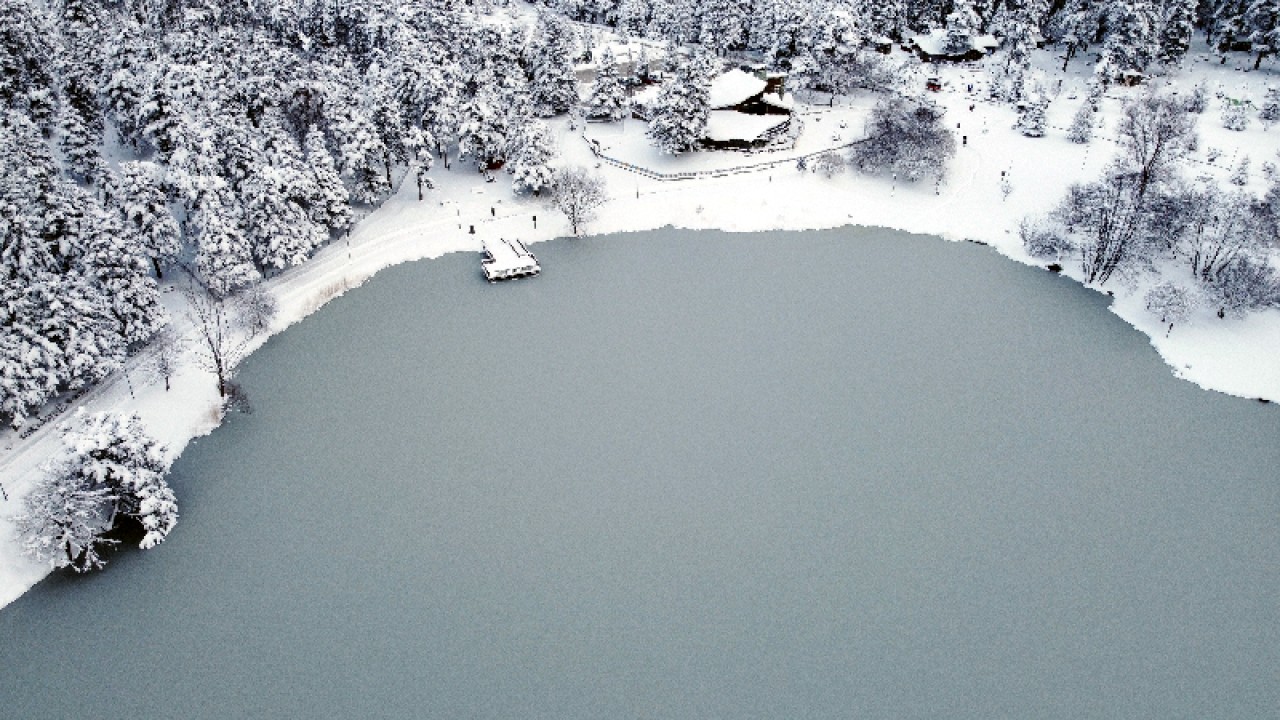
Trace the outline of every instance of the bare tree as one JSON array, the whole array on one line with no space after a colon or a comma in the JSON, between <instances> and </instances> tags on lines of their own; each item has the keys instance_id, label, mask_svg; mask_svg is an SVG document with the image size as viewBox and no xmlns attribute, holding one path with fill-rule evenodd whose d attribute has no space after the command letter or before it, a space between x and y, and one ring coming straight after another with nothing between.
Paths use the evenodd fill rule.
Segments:
<instances>
[{"instance_id":1,"label":"bare tree","mask_svg":"<svg viewBox=\"0 0 1280 720\"><path fill-rule=\"evenodd\" d=\"M153 378L163 380L166 392L170 390L171 378L176 374L183 351L182 342L171 331L167 330L161 334L154 342L152 348L153 355L147 364L146 369Z\"/></svg>"},{"instance_id":2,"label":"bare tree","mask_svg":"<svg viewBox=\"0 0 1280 720\"><path fill-rule=\"evenodd\" d=\"M216 296L206 287L193 282L182 290L188 304L187 315L196 331L197 341L193 351L198 363L207 371L215 374L220 397L226 398L229 386L235 367L243 356L247 347L247 340L241 331L238 314L229 305L227 299Z\"/></svg>"},{"instance_id":3,"label":"bare tree","mask_svg":"<svg viewBox=\"0 0 1280 720\"><path fill-rule=\"evenodd\" d=\"M1187 288L1171 282L1164 282L1153 287L1147 292L1144 298L1146 310L1160 318L1161 323L1168 323L1166 338L1173 328L1175 323L1184 322L1189 316L1195 305L1195 299Z\"/></svg>"},{"instance_id":4,"label":"bare tree","mask_svg":"<svg viewBox=\"0 0 1280 720\"><path fill-rule=\"evenodd\" d=\"M604 182L602 178L581 167L565 167L556 172L554 182L554 201L557 208L565 215L569 222L574 235L578 236L587 223L594 219L597 210L607 199Z\"/></svg>"},{"instance_id":5,"label":"bare tree","mask_svg":"<svg viewBox=\"0 0 1280 720\"><path fill-rule=\"evenodd\" d=\"M1194 130L1195 118L1187 112L1183 103L1172 98L1151 94L1147 94L1125 106L1117 131L1122 153L1117 162L1119 171L1134 174L1137 178L1137 195L1143 197L1151 186L1171 178L1177 162L1195 149L1197 141Z\"/></svg>"},{"instance_id":6,"label":"bare tree","mask_svg":"<svg viewBox=\"0 0 1280 720\"><path fill-rule=\"evenodd\" d=\"M237 298L239 320L251 335L257 335L269 329L278 312L278 303L274 295L260 285L255 285L241 292Z\"/></svg>"},{"instance_id":7,"label":"bare tree","mask_svg":"<svg viewBox=\"0 0 1280 720\"><path fill-rule=\"evenodd\" d=\"M1085 283L1105 284L1114 272L1130 262L1143 259L1149 238L1143 231L1145 210L1139 190L1140 182L1136 175L1109 175L1100 182L1070 186L1067 197L1053 213L1069 233L1080 237L1074 243L1079 255Z\"/></svg>"}]
</instances>

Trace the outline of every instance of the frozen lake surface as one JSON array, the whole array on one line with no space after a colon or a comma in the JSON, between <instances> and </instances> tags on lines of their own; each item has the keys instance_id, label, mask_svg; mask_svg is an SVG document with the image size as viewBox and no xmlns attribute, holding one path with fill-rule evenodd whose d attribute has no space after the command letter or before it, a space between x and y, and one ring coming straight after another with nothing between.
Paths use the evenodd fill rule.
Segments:
<instances>
[{"instance_id":1,"label":"frozen lake surface","mask_svg":"<svg viewBox=\"0 0 1280 720\"><path fill-rule=\"evenodd\" d=\"M0 613L0 714L13 718L124 717L686 718L1015 717L1058 718L1269 717L1280 707L1280 482L1280 410L1207 392L1173 378L1143 337L1105 310L1106 298L978 247L878 230L849 230L748 235L669 231L537 245L542 277L489 286L473 254L392 268L272 341L248 361L240 376L256 408L189 447L171 476L184 514L172 537L154 552L121 552L96 576L53 575Z\"/></svg>"}]
</instances>

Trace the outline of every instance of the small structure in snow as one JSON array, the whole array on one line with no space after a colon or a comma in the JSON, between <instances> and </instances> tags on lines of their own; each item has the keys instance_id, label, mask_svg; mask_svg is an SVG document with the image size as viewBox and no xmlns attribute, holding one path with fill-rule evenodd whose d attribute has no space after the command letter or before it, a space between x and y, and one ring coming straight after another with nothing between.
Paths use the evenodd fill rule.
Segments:
<instances>
[{"instance_id":1,"label":"small structure in snow","mask_svg":"<svg viewBox=\"0 0 1280 720\"><path fill-rule=\"evenodd\" d=\"M1118 82L1122 85L1132 87L1137 86L1142 84L1145 78L1144 74L1138 71L1132 70L1126 70L1119 73Z\"/></svg>"},{"instance_id":2,"label":"small structure in snow","mask_svg":"<svg viewBox=\"0 0 1280 720\"><path fill-rule=\"evenodd\" d=\"M487 241L483 244L482 257L482 269L489 282L539 274L540 268L536 258L521 241L500 239L495 244Z\"/></svg>"}]
</instances>

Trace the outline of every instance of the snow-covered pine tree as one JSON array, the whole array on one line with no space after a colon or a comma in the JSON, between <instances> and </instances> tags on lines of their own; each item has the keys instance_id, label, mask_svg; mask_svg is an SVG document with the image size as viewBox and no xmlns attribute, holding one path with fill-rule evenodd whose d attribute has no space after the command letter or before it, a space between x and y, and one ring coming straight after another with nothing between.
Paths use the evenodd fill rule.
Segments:
<instances>
[{"instance_id":1,"label":"snow-covered pine tree","mask_svg":"<svg viewBox=\"0 0 1280 720\"><path fill-rule=\"evenodd\" d=\"M196 242L196 272L202 283L218 296L224 296L261 281L261 275L253 261L252 247L243 228L243 208L220 179L210 179L210 185L199 197L188 216L188 223Z\"/></svg>"},{"instance_id":2,"label":"snow-covered pine tree","mask_svg":"<svg viewBox=\"0 0 1280 720\"><path fill-rule=\"evenodd\" d=\"M1046 112L1049 102L1047 97L1039 95L1026 101L1020 113L1016 127L1025 137L1043 137L1047 125Z\"/></svg>"},{"instance_id":3,"label":"snow-covered pine tree","mask_svg":"<svg viewBox=\"0 0 1280 720\"><path fill-rule=\"evenodd\" d=\"M969 52L972 48L972 40L978 34L981 22L975 9L972 0L956 0L952 5L952 10L946 18L946 36L943 48L944 52L949 55L962 55Z\"/></svg>"},{"instance_id":4,"label":"snow-covered pine tree","mask_svg":"<svg viewBox=\"0 0 1280 720\"><path fill-rule=\"evenodd\" d=\"M729 50L742 48L746 44L748 19L751 12L751 6L743 0L704 0L700 5L702 11L699 38L701 45L717 55L722 55Z\"/></svg>"},{"instance_id":5,"label":"snow-covered pine tree","mask_svg":"<svg viewBox=\"0 0 1280 720\"><path fill-rule=\"evenodd\" d=\"M548 117L564 113L578 103L578 86L573 61L575 41L572 27L562 16L544 12L539 15L531 52L529 74L529 92L534 112L541 117Z\"/></svg>"},{"instance_id":6,"label":"snow-covered pine tree","mask_svg":"<svg viewBox=\"0 0 1280 720\"><path fill-rule=\"evenodd\" d=\"M167 315L160 302L159 288L151 273L152 267L141 235L123 230L119 217L100 208L92 198L86 195L80 204L82 211L77 220L83 226L79 233L88 238L84 259L85 270L96 282L116 324L116 329L125 345L136 345L150 339L167 321Z\"/></svg>"},{"instance_id":7,"label":"snow-covered pine tree","mask_svg":"<svg viewBox=\"0 0 1280 720\"><path fill-rule=\"evenodd\" d=\"M885 36L895 40L903 37L904 33L906 12L904 0L883 0L866 4L869 24L868 31L873 34Z\"/></svg>"},{"instance_id":8,"label":"snow-covered pine tree","mask_svg":"<svg viewBox=\"0 0 1280 720\"><path fill-rule=\"evenodd\" d=\"M674 45L679 45L696 40L701 29L696 11L696 2L692 0L650 0L650 24L647 32L648 36L666 41Z\"/></svg>"},{"instance_id":9,"label":"snow-covered pine tree","mask_svg":"<svg viewBox=\"0 0 1280 720\"><path fill-rule=\"evenodd\" d=\"M390 186L386 179L385 161L388 151L365 108L353 104L347 109L344 119L335 125L335 133L340 151L343 175L350 177L352 197L360 203L375 204L390 192Z\"/></svg>"},{"instance_id":10,"label":"snow-covered pine tree","mask_svg":"<svg viewBox=\"0 0 1280 720\"><path fill-rule=\"evenodd\" d=\"M1174 64L1180 62L1188 52L1194 30L1198 0L1166 0L1160 5L1161 15L1159 24L1159 59L1166 64Z\"/></svg>"},{"instance_id":11,"label":"snow-covered pine tree","mask_svg":"<svg viewBox=\"0 0 1280 720\"><path fill-rule=\"evenodd\" d=\"M512 184L514 192L540 194L542 190L552 185L554 172L549 164L557 155L555 140L548 125L540 120L529 119L517 126L509 153L510 161L508 168L513 176Z\"/></svg>"},{"instance_id":12,"label":"snow-covered pine tree","mask_svg":"<svg viewBox=\"0 0 1280 720\"><path fill-rule=\"evenodd\" d=\"M586 114L587 118L616 120L624 118L628 111L628 94L618 75L615 56L607 46L599 55L597 63L597 74L591 90L590 96L586 103Z\"/></svg>"},{"instance_id":13,"label":"snow-covered pine tree","mask_svg":"<svg viewBox=\"0 0 1280 720\"><path fill-rule=\"evenodd\" d=\"M39 303L57 294L41 292L42 286L56 282L56 275L42 272L26 277L20 282L14 280L13 275L0 270L6 277L0 278L0 415L10 418L15 425L21 425L32 408L37 408L54 394L62 380L60 368L62 353L54 339L46 335L44 320L50 309Z\"/></svg>"},{"instance_id":14,"label":"snow-covered pine tree","mask_svg":"<svg viewBox=\"0 0 1280 720\"><path fill-rule=\"evenodd\" d=\"M0 6L5 21L0 24L0 56L4 70L0 75L0 106L22 114L43 131L51 131L57 108L57 77L60 71L58 61L62 55L57 47L58 33L50 17L48 5L27 0L5 0Z\"/></svg>"},{"instance_id":15,"label":"snow-covered pine tree","mask_svg":"<svg viewBox=\"0 0 1280 720\"><path fill-rule=\"evenodd\" d=\"M1066 6L1058 12L1055 19L1058 29L1057 39L1066 47L1063 69L1078 52L1092 45L1101 31L1104 14L1104 0L1067 0Z\"/></svg>"},{"instance_id":16,"label":"snow-covered pine tree","mask_svg":"<svg viewBox=\"0 0 1280 720\"><path fill-rule=\"evenodd\" d=\"M128 161L120 164L120 172L114 176L109 189L109 199L120 215L124 233L133 234L148 258L157 277L163 277L163 269L177 259L181 246L180 228L169 209L163 183L163 171L157 164L147 161Z\"/></svg>"},{"instance_id":17,"label":"snow-covered pine tree","mask_svg":"<svg viewBox=\"0 0 1280 720\"><path fill-rule=\"evenodd\" d=\"M486 79L480 82L474 96L465 101L461 110L458 131L459 157L472 161L478 168L483 169L505 161L508 142L510 116L506 110L512 103L508 101L509 94L505 94L499 85Z\"/></svg>"},{"instance_id":18,"label":"snow-covered pine tree","mask_svg":"<svg viewBox=\"0 0 1280 720\"><path fill-rule=\"evenodd\" d=\"M992 68L992 94L997 97L1006 101L1015 103L1024 100L1027 80L1031 64L1031 52L1034 47L1032 32L1035 32L1034 22L1029 11L1021 7L1010 11L1002 17L1002 28L1004 39L1002 44L1003 62Z\"/></svg>"},{"instance_id":19,"label":"snow-covered pine tree","mask_svg":"<svg viewBox=\"0 0 1280 720\"><path fill-rule=\"evenodd\" d=\"M1242 187L1248 184L1251 160L1246 154L1239 162L1233 170L1228 180L1234 185Z\"/></svg>"},{"instance_id":20,"label":"snow-covered pine tree","mask_svg":"<svg viewBox=\"0 0 1280 720\"><path fill-rule=\"evenodd\" d=\"M617 13L617 31L624 37L642 37L649 21L649 5L647 0L620 0Z\"/></svg>"},{"instance_id":21,"label":"snow-covered pine tree","mask_svg":"<svg viewBox=\"0 0 1280 720\"><path fill-rule=\"evenodd\" d=\"M1254 68L1258 69L1263 58L1270 54L1274 54L1280 46L1280 0L1251 0L1245 12L1243 24L1256 53Z\"/></svg>"},{"instance_id":22,"label":"snow-covered pine tree","mask_svg":"<svg viewBox=\"0 0 1280 720\"><path fill-rule=\"evenodd\" d=\"M1111 61L1113 77L1125 72L1144 72L1157 54L1158 50L1153 8L1149 0L1115 0L1107 10L1107 24L1108 30L1104 45L1104 51Z\"/></svg>"},{"instance_id":23,"label":"snow-covered pine tree","mask_svg":"<svg viewBox=\"0 0 1280 720\"><path fill-rule=\"evenodd\" d=\"M1209 12L1206 33L1216 47L1221 50L1228 50L1238 41L1246 37L1248 33L1245 22L1245 16L1250 0L1211 0L1211 8Z\"/></svg>"},{"instance_id":24,"label":"snow-covered pine tree","mask_svg":"<svg viewBox=\"0 0 1280 720\"><path fill-rule=\"evenodd\" d=\"M312 220L334 231L342 231L351 224L352 216L350 205L350 194L342 182L335 163L328 149L324 134L314 127L307 132L304 144L306 166L312 174L314 193L310 198L311 216Z\"/></svg>"},{"instance_id":25,"label":"snow-covered pine tree","mask_svg":"<svg viewBox=\"0 0 1280 720\"><path fill-rule=\"evenodd\" d=\"M1071 142L1079 144L1086 144L1092 139L1094 118L1092 109L1087 101L1082 103L1074 115L1067 132L1067 137Z\"/></svg>"},{"instance_id":26,"label":"snow-covered pine tree","mask_svg":"<svg viewBox=\"0 0 1280 720\"><path fill-rule=\"evenodd\" d=\"M1280 120L1280 87L1272 85L1267 88L1263 105L1259 113L1259 117L1268 128Z\"/></svg>"},{"instance_id":27,"label":"snow-covered pine tree","mask_svg":"<svg viewBox=\"0 0 1280 720\"><path fill-rule=\"evenodd\" d=\"M678 66L675 76L664 83L654 104L647 133L661 151L668 154L678 154L694 150L704 135L710 111L710 83L715 61L710 56L702 53L694 53Z\"/></svg>"},{"instance_id":28,"label":"snow-covered pine tree","mask_svg":"<svg viewBox=\"0 0 1280 720\"><path fill-rule=\"evenodd\" d=\"M295 195L290 192L296 177L286 168L260 164L254 174L240 184L240 192L244 200L244 226L248 234L255 263L264 271L269 273L302 263L327 240L327 233L311 218L307 208L298 201L307 195Z\"/></svg>"}]
</instances>

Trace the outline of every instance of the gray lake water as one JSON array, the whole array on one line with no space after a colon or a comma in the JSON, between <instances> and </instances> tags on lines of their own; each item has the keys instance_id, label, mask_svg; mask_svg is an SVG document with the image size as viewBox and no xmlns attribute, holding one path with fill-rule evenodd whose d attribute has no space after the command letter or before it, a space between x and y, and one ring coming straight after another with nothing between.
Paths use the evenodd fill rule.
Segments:
<instances>
[{"instance_id":1,"label":"gray lake water","mask_svg":"<svg viewBox=\"0 0 1280 720\"><path fill-rule=\"evenodd\" d=\"M1173 378L1143 337L1106 311L1106 299L1047 272L1015 265L984 248L879 230L747 235L671 231L537 245L543 276L490 287L470 254L393 268L267 344L241 371L255 408L188 448L171 476L184 513L176 532L156 551L118 553L100 575L54 575L0 613L0 716L8 718L771 718L1264 718L1280 714L1280 414L1274 406L1212 394Z\"/></svg>"}]
</instances>

